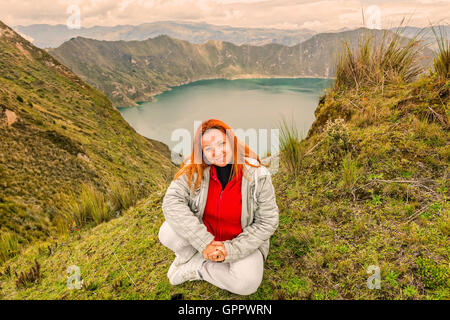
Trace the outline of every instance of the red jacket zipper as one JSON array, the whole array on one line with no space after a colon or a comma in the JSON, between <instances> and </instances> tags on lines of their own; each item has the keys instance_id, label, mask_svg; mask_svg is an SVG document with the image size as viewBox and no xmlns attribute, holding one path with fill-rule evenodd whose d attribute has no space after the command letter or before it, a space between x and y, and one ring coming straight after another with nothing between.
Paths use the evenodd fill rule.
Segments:
<instances>
[{"instance_id":1,"label":"red jacket zipper","mask_svg":"<svg viewBox=\"0 0 450 320\"><path fill-rule=\"evenodd\" d=\"M224 190L222 190L219 197L217 212L218 216L217 222L218 220L218 227L219 241L222 241L220 240L221 238L220 228L219 217L219 213L220 205L222 194Z\"/></svg>"},{"instance_id":2,"label":"red jacket zipper","mask_svg":"<svg viewBox=\"0 0 450 320\"><path fill-rule=\"evenodd\" d=\"M222 194L224 190L225 189L222 189L219 198L219 200L217 206L217 231L219 242L221 238L220 231L220 227L219 216L220 205ZM219 180L215 177L214 178L214 179L219 185L222 188L222 185Z\"/></svg>"}]
</instances>

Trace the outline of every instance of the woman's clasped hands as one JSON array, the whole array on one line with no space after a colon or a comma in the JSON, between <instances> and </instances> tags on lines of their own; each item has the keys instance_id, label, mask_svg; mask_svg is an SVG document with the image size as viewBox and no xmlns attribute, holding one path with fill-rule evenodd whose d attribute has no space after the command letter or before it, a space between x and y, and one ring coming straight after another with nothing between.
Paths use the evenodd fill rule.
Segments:
<instances>
[{"instance_id":1,"label":"woman's clasped hands","mask_svg":"<svg viewBox=\"0 0 450 320\"><path fill-rule=\"evenodd\" d=\"M227 254L223 242L219 241L213 241L204 249L203 254L204 258L212 261L219 262L224 260Z\"/></svg>"}]
</instances>

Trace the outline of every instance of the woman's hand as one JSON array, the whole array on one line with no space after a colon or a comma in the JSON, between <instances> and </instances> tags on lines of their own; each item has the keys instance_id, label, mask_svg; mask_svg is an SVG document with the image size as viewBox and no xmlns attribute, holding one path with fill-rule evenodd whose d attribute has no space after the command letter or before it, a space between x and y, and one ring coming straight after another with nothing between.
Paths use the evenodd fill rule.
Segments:
<instances>
[{"instance_id":1,"label":"woman's hand","mask_svg":"<svg viewBox=\"0 0 450 320\"><path fill-rule=\"evenodd\" d=\"M208 259L216 262L223 261L227 255L223 242L219 241L212 241L205 249L203 252L204 259Z\"/></svg>"},{"instance_id":2,"label":"woman's hand","mask_svg":"<svg viewBox=\"0 0 450 320\"><path fill-rule=\"evenodd\" d=\"M224 260L227 254L223 242L219 241L214 241L210 244L214 246L215 246L216 250L208 255L208 258L213 261L219 262Z\"/></svg>"}]
</instances>

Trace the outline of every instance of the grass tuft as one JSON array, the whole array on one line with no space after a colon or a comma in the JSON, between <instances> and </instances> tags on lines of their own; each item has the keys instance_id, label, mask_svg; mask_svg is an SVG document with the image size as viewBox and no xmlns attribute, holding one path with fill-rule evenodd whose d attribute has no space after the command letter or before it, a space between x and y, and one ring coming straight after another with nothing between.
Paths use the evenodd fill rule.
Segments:
<instances>
[{"instance_id":1,"label":"grass tuft","mask_svg":"<svg viewBox=\"0 0 450 320\"><path fill-rule=\"evenodd\" d=\"M443 27L439 27L439 34L432 25L432 30L435 36L435 38L438 44L438 54L433 60L434 71L436 72L437 76L440 81L444 82L449 79L450 69L450 45L445 31Z\"/></svg>"},{"instance_id":2,"label":"grass tuft","mask_svg":"<svg viewBox=\"0 0 450 320\"><path fill-rule=\"evenodd\" d=\"M418 62L418 53L425 47L419 39L420 33L425 29L421 29L409 40L400 36L402 28L403 19L399 26L394 32L387 30L384 31L380 43L373 44L374 36L371 32L364 32L360 38L358 47L354 50L351 49L348 41L344 41L344 48L343 52L338 53L335 63L336 74L335 89L342 90L353 88L359 89L364 86L384 86L391 83L407 83L412 81L423 71Z\"/></svg>"},{"instance_id":3,"label":"grass tuft","mask_svg":"<svg viewBox=\"0 0 450 320\"><path fill-rule=\"evenodd\" d=\"M16 255L18 251L19 247L19 242L18 237L14 234L7 232L1 234L0 239L0 264Z\"/></svg>"},{"instance_id":4,"label":"grass tuft","mask_svg":"<svg viewBox=\"0 0 450 320\"><path fill-rule=\"evenodd\" d=\"M282 156L281 158L286 164L290 172L293 176L297 176L300 169L300 163L302 156L301 144L300 142L302 139L296 127L293 123L293 121L289 124L284 117L279 125L280 129L280 151Z\"/></svg>"},{"instance_id":5,"label":"grass tuft","mask_svg":"<svg viewBox=\"0 0 450 320\"><path fill-rule=\"evenodd\" d=\"M63 213L67 220L72 222L75 229L89 224L93 222L96 225L109 220L112 218L112 210L103 193L100 192L91 185L87 184L82 184L80 196L78 198L74 193L69 195L66 205L67 206Z\"/></svg>"},{"instance_id":6,"label":"grass tuft","mask_svg":"<svg viewBox=\"0 0 450 320\"><path fill-rule=\"evenodd\" d=\"M148 191L142 184L130 183L122 184L117 182L109 183L109 189L104 193L98 190L93 186L89 184L82 184L80 195L73 193L69 194L66 198L66 207L62 210L60 215L55 219L58 228L62 234L72 231L79 231L80 228L87 226L94 226L120 216L122 212L135 205L138 200L143 198L148 195Z\"/></svg>"},{"instance_id":7,"label":"grass tuft","mask_svg":"<svg viewBox=\"0 0 450 320\"><path fill-rule=\"evenodd\" d=\"M41 267L37 260L35 260L35 264L28 271L22 272L19 274L16 273L16 288L24 288L38 281L41 277Z\"/></svg>"}]
</instances>

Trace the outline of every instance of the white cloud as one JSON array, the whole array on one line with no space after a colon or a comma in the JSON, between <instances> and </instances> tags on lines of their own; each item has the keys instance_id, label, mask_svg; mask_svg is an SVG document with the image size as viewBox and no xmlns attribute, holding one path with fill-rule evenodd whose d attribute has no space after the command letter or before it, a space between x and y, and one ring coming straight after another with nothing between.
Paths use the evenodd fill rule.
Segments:
<instances>
[{"instance_id":1,"label":"white cloud","mask_svg":"<svg viewBox=\"0 0 450 320\"><path fill-rule=\"evenodd\" d=\"M307 21L302 24L301 27L302 28L314 29L321 26L323 24L320 21L316 20L312 21Z\"/></svg>"},{"instance_id":2,"label":"white cloud","mask_svg":"<svg viewBox=\"0 0 450 320\"><path fill-rule=\"evenodd\" d=\"M268 28L281 29L288 30L286 29L291 29L296 30L294 29L299 29L301 28L298 24L294 23L282 22L284 23L279 23L265 26Z\"/></svg>"},{"instance_id":3,"label":"white cloud","mask_svg":"<svg viewBox=\"0 0 450 320\"><path fill-rule=\"evenodd\" d=\"M362 26L362 20L361 9L375 4L381 9L381 24L383 28L398 25L404 16L411 17L409 25L426 26L429 20L436 22L447 18L450 10L450 1L413 0L409 1L403 0L388 1L384 0L279 0L133 0L36 0L0 0L0 20L10 25L24 25L41 23L54 24L65 24L68 17L66 10L69 5L76 4L81 8L81 26L86 27L97 25L113 26L120 24L127 24L136 25L142 23L166 20L180 20L196 22L204 22L219 25L224 25L248 27L268 27L292 29L301 28L310 28L319 32L338 29L343 27L354 28Z\"/></svg>"}]
</instances>

